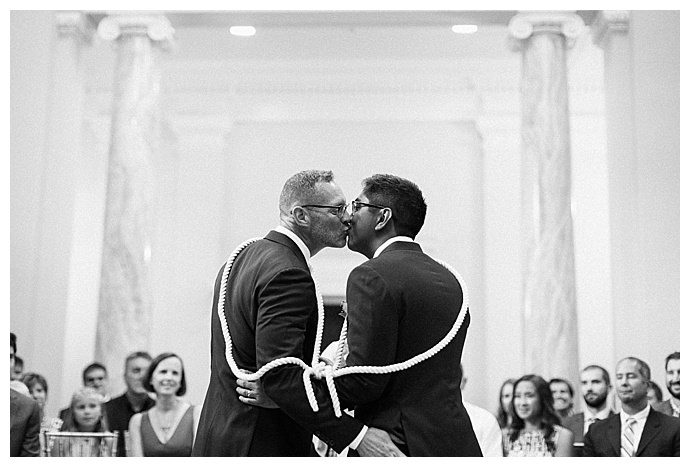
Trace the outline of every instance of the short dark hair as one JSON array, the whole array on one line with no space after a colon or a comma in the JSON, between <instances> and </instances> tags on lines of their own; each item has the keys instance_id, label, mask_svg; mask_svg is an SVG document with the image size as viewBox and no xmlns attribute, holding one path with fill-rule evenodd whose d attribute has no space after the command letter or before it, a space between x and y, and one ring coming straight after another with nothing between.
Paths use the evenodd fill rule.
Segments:
<instances>
[{"instance_id":1,"label":"short dark hair","mask_svg":"<svg viewBox=\"0 0 690 467\"><path fill-rule=\"evenodd\" d=\"M186 392L186 380L183 361L178 355L172 352L164 352L154 358L148 368L146 376L143 382L143 385L146 390L150 392L155 392L151 382L152 377L158 365L164 360L168 358L174 357L180 360L182 369L181 374L181 382L180 387L176 393L177 396L183 396Z\"/></svg>"},{"instance_id":2,"label":"short dark hair","mask_svg":"<svg viewBox=\"0 0 690 467\"><path fill-rule=\"evenodd\" d=\"M616 366L616 369L620 363L624 361L629 360L637 363L639 367L640 373L644 379L648 382L651 380L651 371L649 365L645 362L639 358L630 356L625 358L621 359Z\"/></svg>"},{"instance_id":3,"label":"short dark hair","mask_svg":"<svg viewBox=\"0 0 690 467\"><path fill-rule=\"evenodd\" d=\"M17 339L15 334L11 332L10 333L10 345L12 348L14 353L16 354L17 350Z\"/></svg>"},{"instance_id":4,"label":"short dark hair","mask_svg":"<svg viewBox=\"0 0 690 467\"><path fill-rule=\"evenodd\" d=\"M668 366L668 362L671 360L680 360L680 353L679 351L675 351L666 357L665 362L665 370L666 370Z\"/></svg>"},{"instance_id":5,"label":"short dark hair","mask_svg":"<svg viewBox=\"0 0 690 467\"><path fill-rule=\"evenodd\" d=\"M305 170L291 176L285 183L280 194L279 205L279 209L281 213L288 213L292 207L293 203L306 204L313 202L321 202L317 199L314 199L317 193L316 186L319 183L329 183L333 181L334 177L333 172L329 170Z\"/></svg>"},{"instance_id":6,"label":"short dark hair","mask_svg":"<svg viewBox=\"0 0 690 467\"><path fill-rule=\"evenodd\" d=\"M601 366L595 364L591 364L583 368L582 372L589 370L596 369L600 370L602 373L603 378L607 386L611 385L610 384L610 376L607 370Z\"/></svg>"},{"instance_id":7,"label":"short dark hair","mask_svg":"<svg viewBox=\"0 0 690 467\"><path fill-rule=\"evenodd\" d=\"M48 387L47 380L41 375L37 373L32 372L28 372L23 375L20 380L23 383L31 390L36 384L40 384L43 388L47 395L48 392Z\"/></svg>"},{"instance_id":8,"label":"short dark hair","mask_svg":"<svg viewBox=\"0 0 690 467\"><path fill-rule=\"evenodd\" d=\"M107 377L107 371L106 367L102 364L98 362L93 362L85 367L82 373L82 376L83 382L86 386L86 380L87 374L94 370L95 369L102 369L105 373Z\"/></svg>"},{"instance_id":9,"label":"short dark hair","mask_svg":"<svg viewBox=\"0 0 690 467\"><path fill-rule=\"evenodd\" d=\"M125 362L125 369L126 371L127 366L130 361L135 359L138 358L143 358L149 360L149 363L152 359L152 357L148 352L144 351L136 351L131 353L126 357Z\"/></svg>"},{"instance_id":10,"label":"short dark hair","mask_svg":"<svg viewBox=\"0 0 690 467\"><path fill-rule=\"evenodd\" d=\"M395 228L397 234L409 236L414 239L421 229L424 223L427 210L427 206L421 191L417 185L409 180L389 174L376 174L362 180L363 192L372 204L382 205L391 209Z\"/></svg>"},{"instance_id":11,"label":"short dark hair","mask_svg":"<svg viewBox=\"0 0 690 467\"><path fill-rule=\"evenodd\" d=\"M571 397L574 397L574 390L572 384L568 381L562 378L553 378L548 382L549 389L552 383L562 383L566 384L567 387Z\"/></svg>"}]
</instances>

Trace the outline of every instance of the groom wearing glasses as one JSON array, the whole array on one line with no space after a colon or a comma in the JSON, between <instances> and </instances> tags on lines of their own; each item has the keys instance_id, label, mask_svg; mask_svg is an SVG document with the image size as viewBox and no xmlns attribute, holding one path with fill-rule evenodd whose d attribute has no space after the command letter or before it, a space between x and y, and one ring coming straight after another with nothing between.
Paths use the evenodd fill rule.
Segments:
<instances>
[{"instance_id":1,"label":"groom wearing glasses","mask_svg":"<svg viewBox=\"0 0 690 467\"><path fill-rule=\"evenodd\" d=\"M362 193L351 203L351 214L345 214L342 205L314 206L318 208L331 209L349 219L348 248L370 259L354 269L348 278L346 295L348 332L346 366L385 366L407 361L427 351L444 339L454 325L463 304L464 292L455 276L443 266L425 254L414 240L425 220L426 204L419 188L411 181L391 175L375 175L364 180ZM460 361L469 324L469 312L458 332L448 345L435 355L408 369L390 374L347 374L334 379L341 406L355 409L355 418L373 430L384 430L404 454L411 456L481 456L482 453L460 394ZM261 385L246 383L250 387L261 394Z\"/></svg>"},{"instance_id":2,"label":"groom wearing glasses","mask_svg":"<svg viewBox=\"0 0 690 467\"><path fill-rule=\"evenodd\" d=\"M287 180L279 197L280 224L263 238L245 247L234 259L227 280L223 314L231 335L233 356L239 368L253 373L266 364L282 357L295 357L310 363L315 345L318 317L316 289L309 265L310 258L326 247L343 248L346 243L349 220L343 190L334 182L332 172L311 170L298 173ZM225 265L216 279L211 319L211 375L199 422L192 455L200 456L309 456L313 433L338 452L348 447L366 455L402 455L386 434L346 415L336 419L326 388L315 388L320 411L313 412L305 395L301 367L294 365L283 365L269 371L260 379L266 392L251 389L251 384L237 379L226 360L226 346L218 306Z\"/></svg>"}]
</instances>

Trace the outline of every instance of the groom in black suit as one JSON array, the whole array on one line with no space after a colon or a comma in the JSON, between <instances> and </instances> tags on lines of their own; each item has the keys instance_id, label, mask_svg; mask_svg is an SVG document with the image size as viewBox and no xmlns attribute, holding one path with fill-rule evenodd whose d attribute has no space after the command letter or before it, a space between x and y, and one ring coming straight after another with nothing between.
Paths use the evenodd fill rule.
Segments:
<instances>
[{"instance_id":1,"label":"groom in black suit","mask_svg":"<svg viewBox=\"0 0 690 467\"><path fill-rule=\"evenodd\" d=\"M228 277L224 313L232 339L234 359L240 369L255 372L264 365L281 357L296 357L310 364L315 343L318 313L315 286L309 267L309 258L327 247L343 248L346 243L349 217L343 192L335 182L331 171L305 171L294 175L285 183L280 198L280 225L260 240L248 246L236 257ZM193 451L194 456L306 456L310 454L313 433L338 452L347 447L357 449L363 454L401 455L382 430L368 429L364 423L346 415L336 419L325 385L315 384L316 396L320 410L314 413L309 404L302 381L303 371L299 366L289 364L270 370L261 379L268 401L262 401L263 393L240 386L226 359L226 345L217 308L223 273L222 268L216 280L211 321L211 376L200 419Z\"/></svg>"},{"instance_id":2,"label":"groom in black suit","mask_svg":"<svg viewBox=\"0 0 690 467\"><path fill-rule=\"evenodd\" d=\"M615 384L617 393L621 402L621 412L610 416L604 420L594 423L586 434L584 440L583 456L630 457L663 457L680 456L680 419L660 413L651 408L646 397L650 379L650 369L647 363L635 357L629 357L621 360L616 367Z\"/></svg>"},{"instance_id":3,"label":"groom in black suit","mask_svg":"<svg viewBox=\"0 0 690 467\"><path fill-rule=\"evenodd\" d=\"M411 181L392 175L375 175L362 181L363 190L352 204L348 247L370 259L353 270L347 281L348 366L368 365L383 366L405 361L422 353L441 341L452 328L465 299L460 283L452 273L426 254L414 240L425 220L426 204L419 188ZM481 450L461 398L459 365L469 324L469 312L454 339L439 353L409 369L386 375L354 374L336 378L335 382L342 405L355 407L355 418L370 426L385 430L404 453L411 456L481 456Z\"/></svg>"}]
</instances>

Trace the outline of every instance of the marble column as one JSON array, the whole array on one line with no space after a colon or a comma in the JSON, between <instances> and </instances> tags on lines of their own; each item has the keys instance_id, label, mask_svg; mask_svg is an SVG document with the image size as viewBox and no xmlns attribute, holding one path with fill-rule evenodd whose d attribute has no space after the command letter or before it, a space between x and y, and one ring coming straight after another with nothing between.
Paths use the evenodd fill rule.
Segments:
<instances>
[{"instance_id":1,"label":"marble column","mask_svg":"<svg viewBox=\"0 0 690 467\"><path fill-rule=\"evenodd\" d=\"M110 371L113 392L117 391L124 360L131 351L150 350L152 315L153 310L150 265L152 254L152 206L155 181L152 163L159 149L160 54L162 49L171 40L173 31L167 19L160 16L115 15L106 17L98 25L99 36L107 40L113 40L117 56L113 86L113 100L103 249L96 344L96 358L105 364Z\"/></svg>"},{"instance_id":2,"label":"marble column","mask_svg":"<svg viewBox=\"0 0 690 467\"><path fill-rule=\"evenodd\" d=\"M522 101L522 148L521 175L523 282L523 353L524 371L539 374L545 378L564 377L578 387L578 339L573 237L571 209L571 177L568 92L566 55L569 44L583 27L582 19L575 14L563 12L523 12L513 17L509 26L516 48L522 55L521 97Z\"/></svg>"}]
</instances>

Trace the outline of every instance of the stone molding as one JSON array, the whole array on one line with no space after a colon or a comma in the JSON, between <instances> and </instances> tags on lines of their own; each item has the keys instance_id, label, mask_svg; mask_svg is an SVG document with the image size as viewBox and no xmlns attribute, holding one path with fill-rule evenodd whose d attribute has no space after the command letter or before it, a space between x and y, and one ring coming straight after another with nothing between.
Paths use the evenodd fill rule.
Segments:
<instances>
[{"instance_id":1,"label":"stone molding","mask_svg":"<svg viewBox=\"0 0 690 467\"><path fill-rule=\"evenodd\" d=\"M168 19L161 15L136 15L124 14L107 16L100 21L97 28L99 36L104 40L113 41L124 35L144 35L153 41L164 47L168 47L172 45L174 33L174 29Z\"/></svg>"},{"instance_id":2,"label":"stone molding","mask_svg":"<svg viewBox=\"0 0 690 467\"><path fill-rule=\"evenodd\" d=\"M535 33L543 33L562 34L566 39L566 43L568 47L572 47L576 39L582 34L585 29L585 25L583 20L580 16L573 12L550 11L540 12L525 11L519 13L512 18L509 23L509 28L511 40L511 47L515 50L520 50L524 41L528 39Z\"/></svg>"},{"instance_id":3,"label":"stone molding","mask_svg":"<svg viewBox=\"0 0 690 467\"><path fill-rule=\"evenodd\" d=\"M630 11L626 10L605 10L599 12L594 22L591 27L592 35L592 42L599 47L603 47L612 33L625 33L629 30L630 16Z\"/></svg>"}]
</instances>

